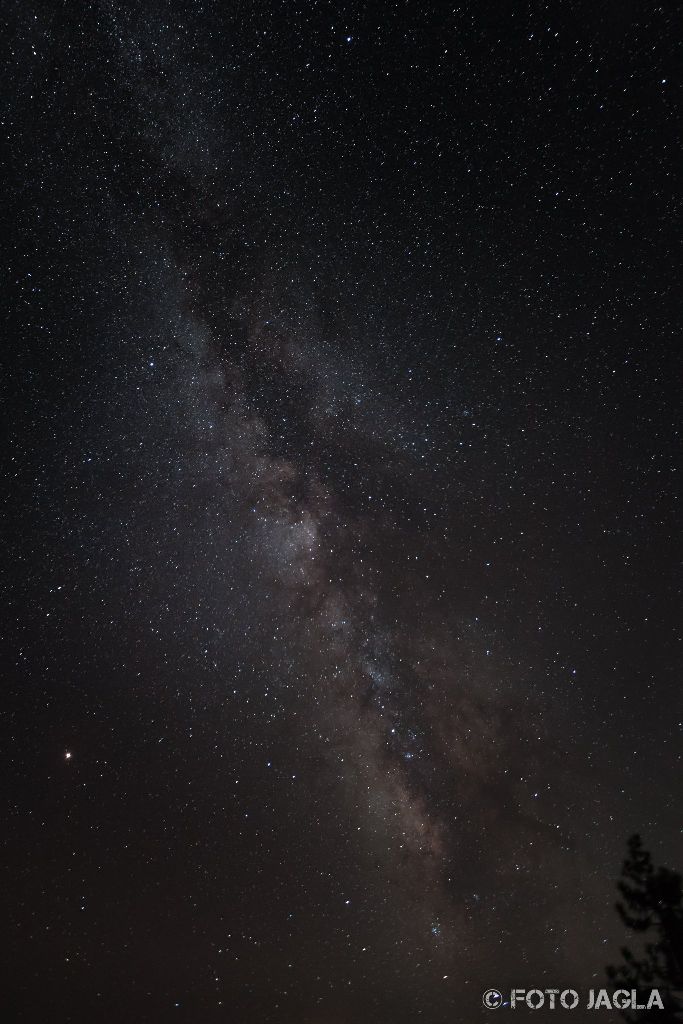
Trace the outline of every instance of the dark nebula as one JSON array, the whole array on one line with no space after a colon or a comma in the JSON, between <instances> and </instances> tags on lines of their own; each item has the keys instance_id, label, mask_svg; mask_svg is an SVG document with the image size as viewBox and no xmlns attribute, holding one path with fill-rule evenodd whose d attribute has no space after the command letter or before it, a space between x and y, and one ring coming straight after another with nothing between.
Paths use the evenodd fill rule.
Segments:
<instances>
[{"instance_id":1,"label":"dark nebula","mask_svg":"<svg viewBox=\"0 0 683 1024\"><path fill-rule=\"evenodd\" d=\"M627 835L639 830L658 862L681 866L680 531L676 502L683 296L680 254L680 14L675 5L625 2L419 4L8 2L2 14L6 53L5 343L3 347L3 743L5 761L3 1022L271 1024L466 1024L489 1017L480 1000L487 987L600 987L626 936L612 905Z\"/></svg>"}]
</instances>

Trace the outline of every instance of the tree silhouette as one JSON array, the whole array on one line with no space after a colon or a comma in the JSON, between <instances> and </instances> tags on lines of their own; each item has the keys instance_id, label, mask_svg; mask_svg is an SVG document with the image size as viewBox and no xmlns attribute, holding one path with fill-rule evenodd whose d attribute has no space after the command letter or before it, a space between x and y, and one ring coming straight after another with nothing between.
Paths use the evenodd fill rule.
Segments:
<instances>
[{"instance_id":1,"label":"tree silhouette","mask_svg":"<svg viewBox=\"0 0 683 1024\"><path fill-rule=\"evenodd\" d=\"M650 854L643 846L640 835L636 834L629 839L627 857L623 864L621 878L617 884L623 898L615 906L625 926L644 937L643 952L641 959L627 947L622 948L623 963L617 967L607 967L608 978L615 987L645 991L654 988L659 989L664 1005L664 1010L654 1008L650 1011L621 1011L624 1018L631 1022L658 1021L662 1024L683 1021L683 880L678 873L665 867L654 868Z\"/></svg>"}]
</instances>

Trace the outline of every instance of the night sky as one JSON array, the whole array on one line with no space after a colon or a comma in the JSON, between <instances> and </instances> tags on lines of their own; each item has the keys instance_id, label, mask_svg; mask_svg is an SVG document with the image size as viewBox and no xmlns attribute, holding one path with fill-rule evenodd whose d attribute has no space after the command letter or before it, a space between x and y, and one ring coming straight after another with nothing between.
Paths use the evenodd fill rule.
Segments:
<instances>
[{"instance_id":1,"label":"night sky","mask_svg":"<svg viewBox=\"0 0 683 1024\"><path fill-rule=\"evenodd\" d=\"M6 2L2 22L7 57L1 130L6 154L3 333L2 568L3 933L2 1021L178 1024L465 1024L490 1018L480 999L486 987L600 987L626 936L613 907L627 836L638 830L657 862L681 867L680 527L675 499L683 317L680 155L681 7L660 1L334 4L330 2Z\"/></svg>"}]
</instances>

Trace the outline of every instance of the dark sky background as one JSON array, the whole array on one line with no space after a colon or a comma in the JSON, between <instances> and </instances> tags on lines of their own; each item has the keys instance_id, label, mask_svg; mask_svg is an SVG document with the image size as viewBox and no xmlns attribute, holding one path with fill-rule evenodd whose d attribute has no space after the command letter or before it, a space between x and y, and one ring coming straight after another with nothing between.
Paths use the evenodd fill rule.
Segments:
<instances>
[{"instance_id":1,"label":"dark sky background","mask_svg":"<svg viewBox=\"0 0 683 1024\"><path fill-rule=\"evenodd\" d=\"M683 302L680 253L680 6L643 2L311 3L9 2L2 17L8 68L1 125L10 169L2 231L6 285L1 391L8 432L3 448L3 772L9 799L0 841L7 874L2 921L7 946L3 1021L277 1024L463 1024L486 1018L480 995L488 987L601 986L625 936L612 906L627 835L638 829L657 862L681 866L680 538L675 499Z\"/></svg>"}]
</instances>

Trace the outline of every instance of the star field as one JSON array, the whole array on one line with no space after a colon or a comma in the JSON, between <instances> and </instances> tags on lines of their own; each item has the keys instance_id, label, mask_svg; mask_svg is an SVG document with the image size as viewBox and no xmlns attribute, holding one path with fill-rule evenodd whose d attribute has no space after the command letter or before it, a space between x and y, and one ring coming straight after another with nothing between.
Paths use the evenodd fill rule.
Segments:
<instances>
[{"instance_id":1,"label":"star field","mask_svg":"<svg viewBox=\"0 0 683 1024\"><path fill-rule=\"evenodd\" d=\"M485 1017L483 990L524 985L600 986L626 935L612 905L626 837L639 830L659 862L680 862L681 733L677 484L681 318L679 186L680 12L667 4L217 4L155 0L132 7L105 0L89 4L8 3L3 18L10 68L3 124L7 155L5 352L2 395L8 429L3 451L3 726L7 807L3 839L7 1020L264 1024L464 1024Z\"/></svg>"}]
</instances>

